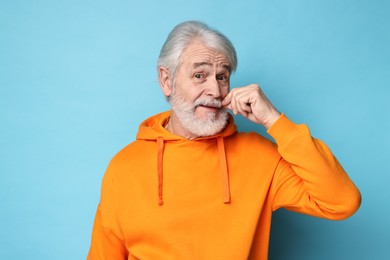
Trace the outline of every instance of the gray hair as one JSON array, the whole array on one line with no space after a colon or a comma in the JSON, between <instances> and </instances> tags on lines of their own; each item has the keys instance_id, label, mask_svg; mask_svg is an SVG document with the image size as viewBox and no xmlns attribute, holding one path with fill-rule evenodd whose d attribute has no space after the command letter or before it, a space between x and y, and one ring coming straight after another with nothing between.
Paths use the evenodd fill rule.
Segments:
<instances>
[{"instance_id":1,"label":"gray hair","mask_svg":"<svg viewBox=\"0 0 390 260\"><path fill-rule=\"evenodd\" d=\"M172 74L172 79L176 78L176 71L177 71L181 56L185 48L189 46L195 39L201 40L207 47L222 53L228 58L231 68L230 72L234 72L237 67L237 57L235 49L233 45L227 37L218 31L199 21L188 21L179 24L171 31L161 50L157 63L157 71L162 66L166 67Z\"/></svg>"}]
</instances>

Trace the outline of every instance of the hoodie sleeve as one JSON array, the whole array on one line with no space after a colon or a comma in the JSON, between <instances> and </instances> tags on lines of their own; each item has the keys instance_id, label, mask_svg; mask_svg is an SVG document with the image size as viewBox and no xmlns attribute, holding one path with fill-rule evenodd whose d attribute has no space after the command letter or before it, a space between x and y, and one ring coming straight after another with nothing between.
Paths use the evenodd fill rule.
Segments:
<instances>
[{"instance_id":1,"label":"hoodie sleeve","mask_svg":"<svg viewBox=\"0 0 390 260\"><path fill-rule=\"evenodd\" d=\"M283 114L267 132L275 139L278 147L278 151L282 157L277 167L271 187L271 193L273 197L273 210L283 207L289 210L334 220L339 220L344 219L354 214L360 206L361 196L359 191L327 146L321 141L311 137L309 129L306 125L297 125L292 122Z\"/></svg>"},{"instance_id":2,"label":"hoodie sleeve","mask_svg":"<svg viewBox=\"0 0 390 260\"><path fill-rule=\"evenodd\" d=\"M90 249L86 260L121 259L127 259L128 256L124 241L116 216L115 204L115 198L114 181L111 177L108 170L103 179L101 194L101 199L96 214L93 229Z\"/></svg>"}]
</instances>

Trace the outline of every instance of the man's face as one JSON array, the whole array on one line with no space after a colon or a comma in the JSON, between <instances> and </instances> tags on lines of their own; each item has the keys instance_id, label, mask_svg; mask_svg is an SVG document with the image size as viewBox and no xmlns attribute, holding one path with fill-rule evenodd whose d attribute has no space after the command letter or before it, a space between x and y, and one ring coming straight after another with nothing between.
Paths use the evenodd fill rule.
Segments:
<instances>
[{"instance_id":1,"label":"man's face","mask_svg":"<svg viewBox=\"0 0 390 260\"><path fill-rule=\"evenodd\" d=\"M225 126L227 122L228 114L226 110L221 107L221 100L229 93L230 65L225 55L208 48L200 42L194 42L186 48L182 54L181 60L176 75L176 80L171 94L172 116L176 116L182 127L195 137L200 136L207 136L215 134L221 131Z\"/></svg>"}]
</instances>

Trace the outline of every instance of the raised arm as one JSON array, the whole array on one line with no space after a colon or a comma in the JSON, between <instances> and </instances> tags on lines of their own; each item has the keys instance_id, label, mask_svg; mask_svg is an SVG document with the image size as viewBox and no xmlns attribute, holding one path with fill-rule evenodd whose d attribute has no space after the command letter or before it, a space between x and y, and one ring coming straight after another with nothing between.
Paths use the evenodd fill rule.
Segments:
<instances>
[{"instance_id":1,"label":"raised arm","mask_svg":"<svg viewBox=\"0 0 390 260\"><path fill-rule=\"evenodd\" d=\"M273 198L273 210L283 207L298 212L331 219L343 219L352 215L359 207L361 199L360 193L330 150L323 142L312 137L307 125L298 125L289 120L285 115L281 115L264 94L258 85L254 84L234 89L225 97L222 104L227 108L232 110L234 114L240 114L250 120L267 128L268 133L273 137L277 144L279 153L282 158L276 170L270 191Z\"/></svg>"}]
</instances>

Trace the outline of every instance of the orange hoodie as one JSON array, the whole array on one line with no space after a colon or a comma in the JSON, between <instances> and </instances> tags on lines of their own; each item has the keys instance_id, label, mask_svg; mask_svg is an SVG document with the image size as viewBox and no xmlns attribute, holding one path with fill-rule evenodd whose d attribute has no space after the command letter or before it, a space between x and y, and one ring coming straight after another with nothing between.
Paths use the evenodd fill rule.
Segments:
<instances>
[{"instance_id":1,"label":"orange hoodie","mask_svg":"<svg viewBox=\"0 0 390 260\"><path fill-rule=\"evenodd\" d=\"M127 146L112 159L103 180L101 198L96 215L88 259L230 259L267 259L272 212L281 207L298 212L334 220L340 220L351 216L360 206L360 193L325 144L311 137L309 130L305 125L296 125L283 115L277 121L267 132L275 139L277 146L256 133L238 133L232 118L223 132L214 136L189 140L169 133L164 127L169 119L170 113L164 112L148 119L141 124L136 141Z\"/></svg>"}]
</instances>

